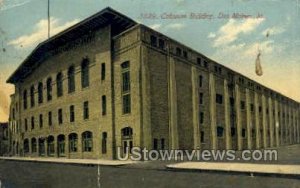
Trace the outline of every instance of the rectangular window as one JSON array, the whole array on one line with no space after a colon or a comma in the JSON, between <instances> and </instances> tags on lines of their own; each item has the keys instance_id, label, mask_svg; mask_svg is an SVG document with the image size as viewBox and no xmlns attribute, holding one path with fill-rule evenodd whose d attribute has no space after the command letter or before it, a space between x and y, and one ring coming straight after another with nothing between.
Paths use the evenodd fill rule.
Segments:
<instances>
[{"instance_id":1,"label":"rectangular window","mask_svg":"<svg viewBox=\"0 0 300 188\"><path fill-rule=\"evenodd\" d=\"M75 120L75 112L74 105L71 105L70 108L70 122L74 122Z\"/></svg>"},{"instance_id":2,"label":"rectangular window","mask_svg":"<svg viewBox=\"0 0 300 188\"><path fill-rule=\"evenodd\" d=\"M122 84L123 82L122 87L122 91L125 92L129 92L130 90L130 72L128 71L124 72L122 74Z\"/></svg>"},{"instance_id":3,"label":"rectangular window","mask_svg":"<svg viewBox=\"0 0 300 188\"><path fill-rule=\"evenodd\" d=\"M236 129L233 127L231 127L231 136L234 137L236 133Z\"/></svg>"},{"instance_id":4,"label":"rectangular window","mask_svg":"<svg viewBox=\"0 0 300 188\"><path fill-rule=\"evenodd\" d=\"M223 96L220 94L216 94L216 103L218 104L222 104L223 102Z\"/></svg>"},{"instance_id":5,"label":"rectangular window","mask_svg":"<svg viewBox=\"0 0 300 188\"><path fill-rule=\"evenodd\" d=\"M106 97L104 94L102 97L102 115L106 115Z\"/></svg>"},{"instance_id":6,"label":"rectangular window","mask_svg":"<svg viewBox=\"0 0 300 188\"><path fill-rule=\"evenodd\" d=\"M48 125L51 126L52 126L52 112L50 112L52 111L48 112Z\"/></svg>"},{"instance_id":7,"label":"rectangular window","mask_svg":"<svg viewBox=\"0 0 300 188\"><path fill-rule=\"evenodd\" d=\"M203 76L201 74L199 77L199 87L200 89L203 85Z\"/></svg>"},{"instance_id":8,"label":"rectangular window","mask_svg":"<svg viewBox=\"0 0 300 188\"><path fill-rule=\"evenodd\" d=\"M159 47L160 49L164 49L165 47L165 43L163 39L159 39Z\"/></svg>"},{"instance_id":9,"label":"rectangular window","mask_svg":"<svg viewBox=\"0 0 300 188\"><path fill-rule=\"evenodd\" d=\"M230 97L230 106L233 107L234 107L234 98L232 97Z\"/></svg>"},{"instance_id":10,"label":"rectangular window","mask_svg":"<svg viewBox=\"0 0 300 188\"><path fill-rule=\"evenodd\" d=\"M43 115L41 113L39 116L39 123L41 129L43 126Z\"/></svg>"},{"instance_id":11,"label":"rectangular window","mask_svg":"<svg viewBox=\"0 0 300 188\"><path fill-rule=\"evenodd\" d=\"M246 136L246 129L244 127L242 130L242 137L245 138Z\"/></svg>"},{"instance_id":12,"label":"rectangular window","mask_svg":"<svg viewBox=\"0 0 300 188\"><path fill-rule=\"evenodd\" d=\"M154 150L158 150L158 139L153 139L153 148Z\"/></svg>"},{"instance_id":13,"label":"rectangular window","mask_svg":"<svg viewBox=\"0 0 300 188\"><path fill-rule=\"evenodd\" d=\"M241 111L242 110L246 109L245 108L245 101L241 101L240 104Z\"/></svg>"},{"instance_id":14,"label":"rectangular window","mask_svg":"<svg viewBox=\"0 0 300 188\"><path fill-rule=\"evenodd\" d=\"M203 93L199 93L199 104L202 105L203 103Z\"/></svg>"},{"instance_id":15,"label":"rectangular window","mask_svg":"<svg viewBox=\"0 0 300 188\"><path fill-rule=\"evenodd\" d=\"M163 137L161 140L161 149L164 150L165 148L165 139Z\"/></svg>"},{"instance_id":16,"label":"rectangular window","mask_svg":"<svg viewBox=\"0 0 300 188\"><path fill-rule=\"evenodd\" d=\"M199 118L200 124L203 124L204 122L204 113L202 112L200 112L200 117Z\"/></svg>"},{"instance_id":17,"label":"rectangular window","mask_svg":"<svg viewBox=\"0 0 300 188\"><path fill-rule=\"evenodd\" d=\"M218 126L217 129L217 137L223 137L224 128L220 126Z\"/></svg>"},{"instance_id":18,"label":"rectangular window","mask_svg":"<svg viewBox=\"0 0 300 188\"><path fill-rule=\"evenodd\" d=\"M107 132L103 132L102 135L102 154L106 154L107 152Z\"/></svg>"},{"instance_id":19,"label":"rectangular window","mask_svg":"<svg viewBox=\"0 0 300 188\"><path fill-rule=\"evenodd\" d=\"M254 112L254 104L250 104L250 106L251 112Z\"/></svg>"},{"instance_id":20,"label":"rectangular window","mask_svg":"<svg viewBox=\"0 0 300 188\"><path fill-rule=\"evenodd\" d=\"M181 56L182 52L182 51L178 46L176 49L176 55Z\"/></svg>"},{"instance_id":21,"label":"rectangular window","mask_svg":"<svg viewBox=\"0 0 300 188\"><path fill-rule=\"evenodd\" d=\"M201 58L198 57L197 60L197 64L200 65L201 65Z\"/></svg>"},{"instance_id":22,"label":"rectangular window","mask_svg":"<svg viewBox=\"0 0 300 188\"><path fill-rule=\"evenodd\" d=\"M186 60L188 57L187 51L183 51L183 56Z\"/></svg>"},{"instance_id":23,"label":"rectangular window","mask_svg":"<svg viewBox=\"0 0 300 188\"><path fill-rule=\"evenodd\" d=\"M204 61L204 67L207 68L208 68L208 62L206 61Z\"/></svg>"},{"instance_id":24,"label":"rectangular window","mask_svg":"<svg viewBox=\"0 0 300 188\"><path fill-rule=\"evenodd\" d=\"M31 117L31 130L33 130L35 126L35 122L34 117Z\"/></svg>"},{"instance_id":25,"label":"rectangular window","mask_svg":"<svg viewBox=\"0 0 300 188\"><path fill-rule=\"evenodd\" d=\"M152 46L156 47L157 45L157 37L153 35L151 35L150 38L151 46Z\"/></svg>"},{"instance_id":26,"label":"rectangular window","mask_svg":"<svg viewBox=\"0 0 300 188\"><path fill-rule=\"evenodd\" d=\"M201 131L201 135L200 139L201 143L204 143L204 131Z\"/></svg>"},{"instance_id":27,"label":"rectangular window","mask_svg":"<svg viewBox=\"0 0 300 188\"><path fill-rule=\"evenodd\" d=\"M26 118L24 121L25 131L29 130L28 129L28 123Z\"/></svg>"},{"instance_id":28,"label":"rectangular window","mask_svg":"<svg viewBox=\"0 0 300 188\"><path fill-rule=\"evenodd\" d=\"M89 119L89 105L88 101L85 101L83 107L83 115L84 119Z\"/></svg>"},{"instance_id":29,"label":"rectangular window","mask_svg":"<svg viewBox=\"0 0 300 188\"><path fill-rule=\"evenodd\" d=\"M62 124L63 122L63 118L62 109L59 109L58 112L58 124Z\"/></svg>"},{"instance_id":30,"label":"rectangular window","mask_svg":"<svg viewBox=\"0 0 300 188\"><path fill-rule=\"evenodd\" d=\"M102 63L101 66L101 80L105 80L106 69L105 68L105 63Z\"/></svg>"},{"instance_id":31,"label":"rectangular window","mask_svg":"<svg viewBox=\"0 0 300 188\"><path fill-rule=\"evenodd\" d=\"M123 95L123 114L127 114L131 112L131 103L130 94L125 94L127 95Z\"/></svg>"}]
</instances>

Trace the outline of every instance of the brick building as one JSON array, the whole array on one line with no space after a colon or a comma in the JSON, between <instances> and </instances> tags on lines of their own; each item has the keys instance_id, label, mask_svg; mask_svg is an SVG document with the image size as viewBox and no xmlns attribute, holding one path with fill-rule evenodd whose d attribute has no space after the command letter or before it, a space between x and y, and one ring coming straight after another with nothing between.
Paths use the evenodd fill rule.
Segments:
<instances>
[{"instance_id":1,"label":"brick building","mask_svg":"<svg viewBox=\"0 0 300 188\"><path fill-rule=\"evenodd\" d=\"M9 149L8 150L9 145L8 138L8 123L0 123L0 156L2 156L8 153Z\"/></svg>"},{"instance_id":2,"label":"brick building","mask_svg":"<svg viewBox=\"0 0 300 188\"><path fill-rule=\"evenodd\" d=\"M275 147L281 145L299 143L300 139L300 107L299 103L238 73L231 70L188 47L158 32L136 22L110 8L107 8L92 16L39 44L11 76L7 81L15 85L15 93L12 97L10 121L10 141L12 155L31 156L45 156L75 158L115 158L118 146L123 148L136 146L154 149L237 149L235 150Z\"/></svg>"}]
</instances>

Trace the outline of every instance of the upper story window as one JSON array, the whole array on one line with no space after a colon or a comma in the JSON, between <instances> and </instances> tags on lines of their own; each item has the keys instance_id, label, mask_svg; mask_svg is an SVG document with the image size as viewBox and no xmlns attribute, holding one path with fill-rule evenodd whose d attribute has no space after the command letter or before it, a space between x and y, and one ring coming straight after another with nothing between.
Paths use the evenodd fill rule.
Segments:
<instances>
[{"instance_id":1,"label":"upper story window","mask_svg":"<svg viewBox=\"0 0 300 188\"><path fill-rule=\"evenodd\" d=\"M75 70L74 66L70 66L72 67L69 67L68 72L68 92L71 93L75 91Z\"/></svg>"},{"instance_id":2,"label":"upper story window","mask_svg":"<svg viewBox=\"0 0 300 188\"><path fill-rule=\"evenodd\" d=\"M85 101L83 105L83 117L84 119L88 119L89 117L89 105L88 101Z\"/></svg>"},{"instance_id":3,"label":"upper story window","mask_svg":"<svg viewBox=\"0 0 300 188\"><path fill-rule=\"evenodd\" d=\"M33 115L31 118L31 130L33 130L35 126L35 121Z\"/></svg>"},{"instance_id":4,"label":"upper story window","mask_svg":"<svg viewBox=\"0 0 300 188\"><path fill-rule=\"evenodd\" d=\"M89 60L86 58L82 61L81 66L81 80L82 88L88 87L89 85Z\"/></svg>"},{"instance_id":5,"label":"upper story window","mask_svg":"<svg viewBox=\"0 0 300 188\"><path fill-rule=\"evenodd\" d=\"M240 104L241 109L244 110L245 108L245 101L241 101Z\"/></svg>"},{"instance_id":6,"label":"upper story window","mask_svg":"<svg viewBox=\"0 0 300 188\"><path fill-rule=\"evenodd\" d=\"M35 98L34 97L35 89L33 84L30 89L30 99L31 107L34 107L35 103Z\"/></svg>"},{"instance_id":7,"label":"upper story window","mask_svg":"<svg viewBox=\"0 0 300 188\"><path fill-rule=\"evenodd\" d=\"M208 68L208 62L206 61L204 61L204 67L207 68Z\"/></svg>"},{"instance_id":8,"label":"upper story window","mask_svg":"<svg viewBox=\"0 0 300 188\"><path fill-rule=\"evenodd\" d=\"M62 124L63 122L63 116L62 109L58 109L58 124Z\"/></svg>"},{"instance_id":9,"label":"upper story window","mask_svg":"<svg viewBox=\"0 0 300 188\"><path fill-rule=\"evenodd\" d=\"M48 125L51 126L52 126L52 112L50 110L48 113Z\"/></svg>"},{"instance_id":10,"label":"upper story window","mask_svg":"<svg viewBox=\"0 0 300 188\"><path fill-rule=\"evenodd\" d=\"M216 94L216 103L218 104L222 104L223 102L223 96L220 94Z\"/></svg>"},{"instance_id":11,"label":"upper story window","mask_svg":"<svg viewBox=\"0 0 300 188\"><path fill-rule=\"evenodd\" d=\"M188 58L188 54L187 51L183 51L183 57L187 59Z\"/></svg>"},{"instance_id":12,"label":"upper story window","mask_svg":"<svg viewBox=\"0 0 300 188\"><path fill-rule=\"evenodd\" d=\"M160 49L164 49L165 47L165 41L163 39L159 39L159 47Z\"/></svg>"},{"instance_id":13,"label":"upper story window","mask_svg":"<svg viewBox=\"0 0 300 188\"><path fill-rule=\"evenodd\" d=\"M61 72L59 72L56 77L57 91L57 97L59 97L63 95L63 76Z\"/></svg>"},{"instance_id":14,"label":"upper story window","mask_svg":"<svg viewBox=\"0 0 300 188\"><path fill-rule=\"evenodd\" d=\"M181 56L182 52L182 51L178 46L176 49L176 55Z\"/></svg>"},{"instance_id":15,"label":"upper story window","mask_svg":"<svg viewBox=\"0 0 300 188\"><path fill-rule=\"evenodd\" d=\"M201 74L199 77L199 87L202 87L203 85L203 76Z\"/></svg>"},{"instance_id":16,"label":"upper story window","mask_svg":"<svg viewBox=\"0 0 300 188\"><path fill-rule=\"evenodd\" d=\"M130 87L130 72L129 67L130 69L130 65L129 61L127 61L121 64L122 74L122 100L123 114L126 114L131 112L131 104Z\"/></svg>"},{"instance_id":17,"label":"upper story window","mask_svg":"<svg viewBox=\"0 0 300 188\"><path fill-rule=\"evenodd\" d=\"M23 93L23 105L24 109L27 109L27 90L24 90Z\"/></svg>"},{"instance_id":18,"label":"upper story window","mask_svg":"<svg viewBox=\"0 0 300 188\"><path fill-rule=\"evenodd\" d=\"M39 125L41 129L43 126L43 115L41 113L39 116Z\"/></svg>"},{"instance_id":19,"label":"upper story window","mask_svg":"<svg viewBox=\"0 0 300 188\"><path fill-rule=\"evenodd\" d=\"M106 115L106 97L104 94L102 97L102 115Z\"/></svg>"},{"instance_id":20,"label":"upper story window","mask_svg":"<svg viewBox=\"0 0 300 188\"><path fill-rule=\"evenodd\" d=\"M39 82L38 87L38 101L39 105L41 103L43 103L43 83L41 82Z\"/></svg>"},{"instance_id":21,"label":"upper story window","mask_svg":"<svg viewBox=\"0 0 300 188\"><path fill-rule=\"evenodd\" d=\"M71 105L70 108L70 122L74 122L75 120L75 112L74 105Z\"/></svg>"},{"instance_id":22,"label":"upper story window","mask_svg":"<svg viewBox=\"0 0 300 188\"><path fill-rule=\"evenodd\" d=\"M105 76L106 72L105 63L102 63L101 66L101 80L105 80Z\"/></svg>"},{"instance_id":23,"label":"upper story window","mask_svg":"<svg viewBox=\"0 0 300 188\"><path fill-rule=\"evenodd\" d=\"M151 46L155 46L156 48L157 44L157 37L153 35L152 36L151 34L150 39Z\"/></svg>"},{"instance_id":24,"label":"upper story window","mask_svg":"<svg viewBox=\"0 0 300 188\"><path fill-rule=\"evenodd\" d=\"M53 100L52 99L52 78L51 77L47 79L47 101Z\"/></svg>"},{"instance_id":25,"label":"upper story window","mask_svg":"<svg viewBox=\"0 0 300 188\"><path fill-rule=\"evenodd\" d=\"M197 64L200 65L201 65L201 58L199 56L197 59Z\"/></svg>"}]
</instances>

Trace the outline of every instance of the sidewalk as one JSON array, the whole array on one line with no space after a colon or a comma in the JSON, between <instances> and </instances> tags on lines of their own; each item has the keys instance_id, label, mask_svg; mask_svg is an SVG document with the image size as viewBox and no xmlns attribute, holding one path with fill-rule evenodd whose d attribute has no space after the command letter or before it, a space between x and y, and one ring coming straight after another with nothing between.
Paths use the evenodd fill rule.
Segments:
<instances>
[{"instance_id":1,"label":"sidewalk","mask_svg":"<svg viewBox=\"0 0 300 188\"><path fill-rule=\"evenodd\" d=\"M89 165L93 165L112 166L120 166L124 165L138 163L134 161L125 161L113 160L95 159L75 159L57 158L41 158L21 157L0 157L0 160L18 161L31 162L41 162L50 163L69 164L74 164Z\"/></svg>"},{"instance_id":2,"label":"sidewalk","mask_svg":"<svg viewBox=\"0 0 300 188\"><path fill-rule=\"evenodd\" d=\"M215 171L219 172L240 173L249 174L252 176L255 174L273 175L292 176L296 176L300 177L300 165L292 165L270 164L260 164L238 163L232 163L210 162L184 162L182 163L173 164L165 166L169 169L176 170L197 171Z\"/></svg>"}]
</instances>

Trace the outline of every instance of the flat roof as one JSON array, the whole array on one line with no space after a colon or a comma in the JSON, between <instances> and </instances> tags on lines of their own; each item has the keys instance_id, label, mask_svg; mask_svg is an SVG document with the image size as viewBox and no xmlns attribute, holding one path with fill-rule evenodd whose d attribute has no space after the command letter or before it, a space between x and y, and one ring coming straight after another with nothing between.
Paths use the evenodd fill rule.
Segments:
<instances>
[{"instance_id":1,"label":"flat roof","mask_svg":"<svg viewBox=\"0 0 300 188\"><path fill-rule=\"evenodd\" d=\"M6 82L9 83L15 83L25 78L46 58L47 58L47 52L52 50L70 41L74 40L79 37L91 31L93 31L107 25L111 25L112 29L112 34L113 36L137 24L135 21L109 7L107 7L99 12L70 27L59 33L53 36L37 45L37 46L21 64L9 78Z\"/></svg>"}]
</instances>

